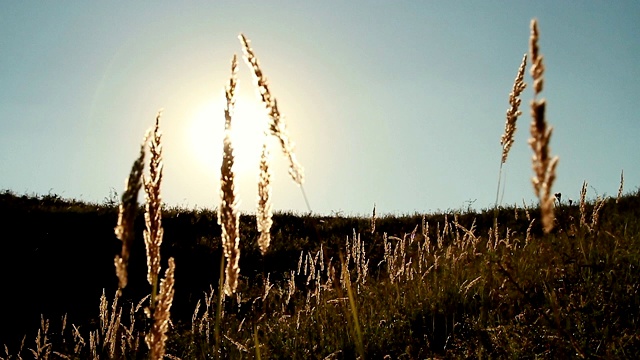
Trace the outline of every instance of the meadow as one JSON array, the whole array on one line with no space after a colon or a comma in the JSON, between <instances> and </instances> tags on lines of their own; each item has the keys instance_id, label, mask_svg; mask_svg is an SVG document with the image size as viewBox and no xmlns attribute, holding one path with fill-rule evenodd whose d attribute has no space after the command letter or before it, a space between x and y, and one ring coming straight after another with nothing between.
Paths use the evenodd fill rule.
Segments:
<instances>
[{"instance_id":1,"label":"meadow","mask_svg":"<svg viewBox=\"0 0 640 360\"><path fill-rule=\"evenodd\" d=\"M551 191L559 159L550 153L551 128L544 119L543 58L539 52L537 23L531 22L530 53L524 56L509 97L500 164L506 164L520 110L525 70L529 60L534 98L531 102L532 187L540 202L536 205L499 205L500 181L495 207L483 210L455 209L436 214L377 216L375 205L370 217L348 217L276 212L270 206L269 148L263 146L256 216L236 212L231 133L237 60L233 56L230 80L226 85L225 138L222 156L220 202L215 209L182 209L161 203L162 155L161 113L145 136L122 193L114 194L99 205L48 195L18 195L9 191L0 194L0 216L6 226L19 229L20 239L7 238L0 245L0 266L5 278L0 335L1 359L213 359L270 358L366 359L483 358L640 358L640 189L625 192L622 174L618 196L588 199L586 180L575 203ZM264 137L275 136L290 165L288 173L304 194L304 175L268 84L247 39L241 35L245 61L255 76L255 83L270 118ZM145 204L138 203L139 191L145 194Z\"/></svg>"}]
</instances>

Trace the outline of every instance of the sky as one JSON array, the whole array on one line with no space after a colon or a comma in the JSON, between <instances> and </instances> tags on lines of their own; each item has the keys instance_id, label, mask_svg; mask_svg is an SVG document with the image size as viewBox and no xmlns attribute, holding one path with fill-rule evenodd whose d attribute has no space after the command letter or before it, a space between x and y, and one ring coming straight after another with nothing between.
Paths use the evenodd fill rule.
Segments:
<instances>
[{"instance_id":1,"label":"sky","mask_svg":"<svg viewBox=\"0 0 640 360\"><path fill-rule=\"evenodd\" d=\"M375 204L377 214L399 215L491 208L495 203L508 98L522 57L527 53L531 19L537 18L540 32L539 46L545 63L546 120L554 128L550 148L559 159L553 191L576 201L584 181L588 182L588 197L617 195L623 170L625 192L637 190L640 183L640 39L640 2L636 1L325 1L80 1L46 2L5 1L0 4L0 189L23 194L47 194L100 203L115 193L121 194L144 135L161 109L164 169L161 193L166 205L190 208L217 208L224 123L224 85L228 82L232 55L243 56L238 36L242 32L251 42L295 146L295 153L305 172L304 189L309 209L298 185L287 175L287 163L274 138L270 140L274 211L336 215L368 215ZM251 73L240 57L235 118L233 122L238 208L244 213L255 213L259 156L267 117L256 93ZM535 204L529 140L531 78L527 70L515 142L503 167L501 205Z\"/></svg>"}]
</instances>

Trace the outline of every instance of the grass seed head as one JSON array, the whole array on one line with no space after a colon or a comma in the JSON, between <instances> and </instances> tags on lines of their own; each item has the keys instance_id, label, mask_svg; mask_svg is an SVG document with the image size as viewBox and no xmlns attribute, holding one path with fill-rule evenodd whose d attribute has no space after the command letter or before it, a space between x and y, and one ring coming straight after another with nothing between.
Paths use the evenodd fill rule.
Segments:
<instances>
[{"instance_id":1,"label":"grass seed head","mask_svg":"<svg viewBox=\"0 0 640 360\"><path fill-rule=\"evenodd\" d=\"M507 111L506 116L505 131L501 138L500 142L503 148L502 155L502 164L506 162L509 151L513 144L516 127L516 120L522 113L519 109L522 100L519 97L522 92L526 87L526 83L523 80L527 56L525 53L524 55L514 83L512 91L509 96L510 107Z\"/></svg>"},{"instance_id":2,"label":"grass seed head","mask_svg":"<svg viewBox=\"0 0 640 360\"><path fill-rule=\"evenodd\" d=\"M276 99L273 97L269 88L268 82L261 69L257 58L250 45L250 41L242 34L238 35L243 47L244 57L246 63L253 73L255 84L258 90L261 100L265 106L270 119L269 128L271 134L277 137L281 145L282 150L289 161L289 173L291 177L298 185L302 185L304 181L304 172L294 153L294 144L289 137L285 122L282 117L278 108Z\"/></svg>"},{"instance_id":3,"label":"grass seed head","mask_svg":"<svg viewBox=\"0 0 640 360\"><path fill-rule=\"evenodd\" d=\"M225 135L223 145L223 159L221 167L221 204L218 213L218 222L222 228L222 241L225 257L227 261L225 272L225 294L232 295L235 291L239 273L239 258L240 254L239 245L239 216L236 209L236 197L234 185L234 174L233 169L234 159L233 148L231 140L231 124L235 101L235 93L237 82L237 57L234 55L232 60L230 81L225 90L226 99L225 116Z\"/></svg>"},{"instance_id":4,"label":"grass seed head","mask_svg":"<svg viewBox=\"0 0 640 360\"><path fill-rule=\"evenodd\" d=\"M532 158L533 168L535 175L532 179L534 190L540 202L541 213L543 229L547 233L551 231L553 227L555 218L554 213L554 197L551 190L555 177L555 171L558 161L558 157L551 158L549 144L553 129L547 125L545 118L545 110L546 104L545 100L538 100L537 96L542 89L543 72L542 57L539 53L537 23L535 19L531 23L530 54L532 63L531 72L534 82L534 98L531 102L531 112L532 120L530 128L531 136L529 143L534 153Z\"/></svg>"},{"instance_id":5,"label":"grass seed head","mask_svg":"<svg viewBox=\"0 0 640 360\"><path fill-rule=\"evenodd\" d=\"M165 347L170 317L170 311L174 295L174 279L175 265L173 257L168 259L168 267L165 273L164 279L161 280L157 303L154 309L153 316L153 324L148 334L146 335L145 340L150 350L150 358L154 360L158 359L163 359L165 352Z\"/></svg>"},{"instance_id":6,"label":"grass seed head","mask_svg":"<svg viewBox=\"0 0 640 360\"><path fill-rule=\"evenodd\" d=\"M142 181L145 157L145 149L149 135L149 130L145 135L140 148L140 152L138 157L133 164L128 178L126 182L126 189L122 196L122 200L119 206L119 211L117 225L115 228L116 237L122 242L122 247L121 254L116 256L114 262L117 276L119 280L119 287L122 288L126 287L128 280L127 270L130 253L130 248L134 238L134 223L138 204L137 200L139 191L142 185Z\"/></svg>"},{"instance_id":7,"label":"grass seed head","mask_svg":"<svg viewBox=\"0 0 640 360\"><path fill-rule=\"evenodd\" d=\"M620 177L620 183L616 200L616 204L618 204L623 194L624 178L624 173L622 169Z\"/></svg>"},{"instance_id":8,"label":"grass seed head","mask_svg":"<svg viewBox=\"0 0 640 360\"><path fill-rule=\"evenodd\" d=\"M376 223L377 218L376 217L376 207L375 203L374 203L371 220L371 234L373 234L375 233Z\"/></svg>"},{"instance_id":9,"label":"grass seed head","mask_svg":"<svg viewBox=\"0 0 640 360\"><path fill-rule=\"evenodd\" d=\"M272 224L272 207L270 198L271 196L271 175L269 169L269 162L270 162L267 142L265 138L260 163L260 170L258 186L258 198L257 221L258 230L260 234L258 242L262 254L265 254L270 244L270 231Z\"/></svg>"},{"instance_id":10,"label":"grass seed head","mask_svg":"<svg viewBox=\"0 0 640 360\"><path fill-rule=\"evenodd\" d=\"M531 30L530 37L530 53L532 64L530 71L531 76L534 80L534 90L535 94L539 94L543 89L543 71L544 73L543 56L540 54L538 45L539 35L537 20L533 19L530 26Z\"/></svg>"},{"instance_id":11,"label":"grass seed head","mask_svg":"<svg viewBox=\"0 0 640 360\"><path fill-rule=\"evenodd\" d=\"M579 206L581 218L580 216L580 226L584 228L587 224L586 215L586 202L587 184L588 186L587 181L584 181L580 192L580 201Z\"/></svg>"},{"instance_id":12,"label":"grass seed head","mask_svg":"<svg viewBox=\"0 0 640 360\"><path fill-rule=\"evenodd\" d=\"M151 158L149 164L149 177L144 179L144 186L146 198L145 213L145 222L146 228L143 235L146 248L147 263L148 269L147 279L149 284L153 286L154 298L157 285L157 281L160 270L160 249L163 238L163 234L161 204L161 195L160 190L162 178L163 163L162 160L162 135L159 129L159 123L161 114L160 111L156 117L155 125L149 145L149 150Z\"/></svg>"}]
</instances>

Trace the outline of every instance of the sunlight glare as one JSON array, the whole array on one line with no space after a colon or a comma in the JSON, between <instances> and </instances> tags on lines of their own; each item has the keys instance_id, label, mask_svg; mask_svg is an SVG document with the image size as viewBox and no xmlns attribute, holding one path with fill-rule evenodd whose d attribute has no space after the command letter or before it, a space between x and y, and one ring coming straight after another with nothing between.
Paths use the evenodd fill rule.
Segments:
<instances>
[{"instance_id":1,"label":"sunlight glare","mask_svg":"<svg viewBox=\"0 0 640 360\"><path fill-rule=\"evenodd\" d=\"M253 98L247 99L240 96L236 102L235 112L232 121L232 141L235 158L234 171L239 177L247 174L258 175L261 148L264 141L264 131L267 127L268 118L262 105ZM203 106L195 114L191 122L187 141L189 145L191 154L197 159L197 163L204 167L207 172L219 173L221 164L224 132L224 104L220 102L212 102Z\"/></svg>"}]
</instances>

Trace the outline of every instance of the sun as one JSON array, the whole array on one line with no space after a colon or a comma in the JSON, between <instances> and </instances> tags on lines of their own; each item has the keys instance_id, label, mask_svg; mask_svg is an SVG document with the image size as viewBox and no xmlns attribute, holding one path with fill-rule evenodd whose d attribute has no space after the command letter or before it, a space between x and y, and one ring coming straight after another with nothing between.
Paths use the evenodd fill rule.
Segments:
<instances>
[{"instance_id":1,"label":"sun","mask_svg":"<svg viewBox=\"0 0 640 360\"><path fill-rule=\"evenodd\" d=\"M264 132L267 127L268 119L265 108L254 98L239 97L236 101L236 105L232 119L231 136L235 159L233 170L239 177L249 172L254 175L258 173L258 169L262 145L265 140ZM224 133L224 103L220 101L215 101L202 105L200 109L196 110L190 124L186 140L189 145L191 155L197 159L197 163L209 172L219 172L221 163Z\"/></svg>"}]
</instances>

